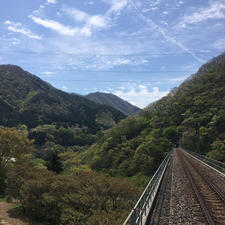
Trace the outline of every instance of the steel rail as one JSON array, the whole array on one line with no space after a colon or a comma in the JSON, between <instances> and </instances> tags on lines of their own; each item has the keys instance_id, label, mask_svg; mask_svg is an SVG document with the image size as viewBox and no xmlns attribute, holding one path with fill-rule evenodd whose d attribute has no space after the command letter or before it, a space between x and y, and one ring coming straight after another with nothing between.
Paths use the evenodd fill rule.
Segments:
<instances>
[{"instance_id":1,"label":"steel rail","mask_svg":"<svg viewBox=\"0 0 225 225\"><path fill-rule=\"evenodd\" d=\"M202 209L205 215L209 225L215 225L215 223L211 215L211 214L207 208L205 203L199 191L198 190L197 186L192 177L190 172L187 167L187 165L185 161L181 155L180 154L179 152L179 157L182 162L185 173L187 176L189 181L196 196L199 202L200 206Z\"/></svg>"},{"instance_id":2,"label":"steel rail","mask_svg":"<svg viewBox=\"0 0 225 225\"><path fill-rule=\"evenodd\" d=\"M182 148L180 148L181 150L187 154L188 154L196 159L200 160L201 162L206 164L208 166L212 168L223 175L224 177L225 175L225 164L216 160L209 158L205 156L199 154L195 152L192 152Z\"/></svg>"},{"instance_id":3,"label":"steel rail","mask_svg":"<svg viewBox=\"0 0 225 225\"><path fill-rule=\"evenodd\" d=\"M217 194L223 202L225 202L225 198L224 194L217 186L210 182L208 180L206 177L201 175L197 169L196 171L203 179ZM192 156L194 155L191 155L190 153L182 149L182 151L187 155L185 156L190 158L190 155L193 159L197 159L196 158ZM188 155L187 153L188 153L190 154Z\"/></svg>"},{"instance_id":4,"label":"steel rail","mask_svg":"<svg viewBox=\"0 0 225 225\"><path fill-rule=\"evenodd\" d=\"M208 180L206 177L201 175L197 169L196 168L196 172L200 175L198 176L201 176L204 181L211 187L220 198L224 203L225 199L224 195L217 186L210 182ZM195 169L195 166L194 167Z\"/></svg>"},{"instance_id":5,"label":"steel rail","mask_svg":"<svg viewBox=\"0 0 225 225\"><path fill-rule=\"evenodd\" d=\"M224 203L225 202L225 198L222 192L213 184L208 183L207 179L206 181L217 194L221 199Z\"/></svg>"}]
</instances>

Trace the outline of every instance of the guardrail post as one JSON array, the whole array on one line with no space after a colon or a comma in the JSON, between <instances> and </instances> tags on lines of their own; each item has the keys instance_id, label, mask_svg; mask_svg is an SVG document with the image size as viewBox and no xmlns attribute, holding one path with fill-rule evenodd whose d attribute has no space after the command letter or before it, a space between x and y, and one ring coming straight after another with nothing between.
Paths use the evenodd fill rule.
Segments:
<instances>
[{"instance_id":1,"label":"guardrail post","mask_svg":"<svg viewBox=\"0 0 225 225\"><path fill-rule=\"evenodd\" d=\"M134 207L133 212L131 216L131 225L136 225L136 210Z\"/></svg>"}]
</instances>

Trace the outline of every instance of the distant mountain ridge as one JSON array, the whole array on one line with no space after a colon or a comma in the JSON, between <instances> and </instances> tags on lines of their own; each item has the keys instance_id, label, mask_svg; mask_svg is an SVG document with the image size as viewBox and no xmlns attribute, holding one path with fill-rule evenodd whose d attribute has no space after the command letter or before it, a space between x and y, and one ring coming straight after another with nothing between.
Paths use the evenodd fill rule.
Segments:
<instances>
[{"instance_id":1,"label":"distant mountain ridge","mask_svg":"<svg viewBox=\"0 0 225 225\"><path fill-rule=\"evenodd\" d=\"M18 66L10 65L0 65L0 125L9 126L14 126L20 123L26 124L29 127L34 127L38 125L45 124L55 123L71 125L79 124L81 126L86 126L97 131L101 127L109 127L125 117L125 115L119 111L111 107L93 102L82 96L67 93L57 89L48 83L41 80L40 78L25 71Z\"/></svg>"},{"instance_id":2,"label":"distant mountain ridge","mask_svg":"<svg viewBox=\"0 0 225 225\"><path fill-rule=\"evenodd\" d=\"M117 96L110 93L94 92L96 93L91 93L85 96L88 99L97 103L110 106L120 111L126 115L130 115L138 113L141 109L120 98Z\"/></svg>"}]
</instances>

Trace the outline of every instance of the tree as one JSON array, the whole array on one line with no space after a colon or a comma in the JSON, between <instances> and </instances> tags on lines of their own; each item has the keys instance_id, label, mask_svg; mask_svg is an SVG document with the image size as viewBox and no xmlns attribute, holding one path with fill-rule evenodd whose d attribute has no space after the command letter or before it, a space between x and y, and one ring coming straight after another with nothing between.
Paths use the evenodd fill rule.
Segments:
<instances>
[{"instance_id":1,"label":"tree","mask_svg":"<svg viewBox=\"0 0 225 225\"><path fill-rule=\"evenodd\" d=\"M14 162L21 160L25 155L30 153L33 149L33 141L29 140L26 136L22 134L15 129L14 128L10 128L0 127L0 192L3 193L5 189L5 184L6 172L8 164Z\"/></svg>"},{"instance_id":2,"label":"tree","mask_svg":"<svg viewBox=\"0 0 225 225\"><path fill-rule=\"evenodd\" d=\"M223 141L218 139L218 137L211 145L212 151L208 152L207 155L209 157L216 160L223 162L225 162L225 138Z\"/></svg>"},{"instance_id":3,"label":"tree","mask_svg":"<svg viewBox=\"0 0 225 225\"><path fill-rule=\"evenodd\" d=\"M175 126L172 126L164 128L163 132L163 136L164 136L174 144L177 144L178 142L177 128Z\"/></svg>"}]
</instances>

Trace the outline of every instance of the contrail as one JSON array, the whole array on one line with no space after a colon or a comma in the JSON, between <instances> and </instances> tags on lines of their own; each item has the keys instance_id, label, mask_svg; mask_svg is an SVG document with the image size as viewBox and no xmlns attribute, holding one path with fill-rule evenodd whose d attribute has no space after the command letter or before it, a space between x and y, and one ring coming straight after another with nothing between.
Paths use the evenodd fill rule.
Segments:
<instances>
[{"instance_id":1,"label":"contrail","mask_svg":"<svg viewBox=\"0 0 225 225\"><path fill-rule=\"evenodd\" d=\"M191 51L186 47L179 42L173 37L166 32L163 28L158 25L151 19L150 19L143 15L143 14L138 8L132 0L129 0L130 3L136 11L138 16L144 21L149 24L149 25L155 29L160 33L162 34L162 35L166 40L171 42L176 45L189 54L195 59L199 62L201 63L205 63L206 61L199 57Z\"/></svg>"}]
</instances>

